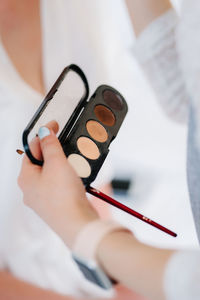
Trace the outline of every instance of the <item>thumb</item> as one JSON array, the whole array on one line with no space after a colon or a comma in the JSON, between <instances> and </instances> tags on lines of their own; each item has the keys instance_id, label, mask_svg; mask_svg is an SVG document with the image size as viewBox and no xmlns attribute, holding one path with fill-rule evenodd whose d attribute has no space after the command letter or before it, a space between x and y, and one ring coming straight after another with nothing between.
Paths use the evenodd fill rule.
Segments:
<instances>
[{"instance_id":1,"label":"thumb","mask_svg":"<svg viewBox=\"0 0 200 300\"><path fill-rule=\"evenodd\" d=\"M45 164L50 162L51 163L63 163L64 160L66 163L66 158L61 145L58 139L53 131L47 127L41 127L38 132L38 135L40 140L40 144L44 161Z\"/></svg>"}]
</instances>

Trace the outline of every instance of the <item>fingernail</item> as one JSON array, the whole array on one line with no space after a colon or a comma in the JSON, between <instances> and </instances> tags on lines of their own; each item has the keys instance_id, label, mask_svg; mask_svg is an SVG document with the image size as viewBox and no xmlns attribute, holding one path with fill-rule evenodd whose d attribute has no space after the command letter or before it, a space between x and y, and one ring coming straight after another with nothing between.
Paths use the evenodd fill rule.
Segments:
<instances>
[{"instance_id":1,"label":"fingernail","mask_svg":"<svg viewBox=\"0 0 200 300\"><path fill-rule=\"evenodd\" d=\"M38 130L38 135L40 139L41 140L46 137L50 135L50 130L46 127L40 127L39 132Z\"/></svg>"}]
</instances>

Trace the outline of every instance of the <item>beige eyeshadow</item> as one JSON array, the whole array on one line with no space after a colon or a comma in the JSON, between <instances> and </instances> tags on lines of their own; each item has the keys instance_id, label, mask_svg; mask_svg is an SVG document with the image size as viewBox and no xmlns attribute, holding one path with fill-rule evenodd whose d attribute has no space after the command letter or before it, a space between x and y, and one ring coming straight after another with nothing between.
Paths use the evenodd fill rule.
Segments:
<instances>
[{"instance_id":1,"label":"beige eyeshadow","mask_svg":"<svg viewBox=\"0 0 200 300\"><path fill-rule=\"evenodd\" d=\"M77 146L82 155L83 155L88 158L91 159L95 160L96 159L100 156L100 154L99 150L97 146L90 138L82 136L77 141Z\"/></svg>"},{"instance_id":2,"label":"beige eyeshadow","mask_svg":"<svg viewBox=\"0 0 200 300\"><path fill-rule=\"evenodd\" d=\"M93 120L89 120L86 125L87 130L91 137L95 140L102 143L105 142L108 138L108 134L105 128L98 122Z\"/></svg>"},{"instance_id":3,"label":"beige eyeshadow","mask_svg":"<svg viewBox=\"0 0 200 300\"><path fill-rule=\"evenodd\" d=\"M96 116L99 120L101 122L105 125L109 126L113 126L115 123L115 117L111 110L105 106L103 105L98 105L94 108L94 112Z\"/></svg>"},{"instance_id":4,"label":"beige eyeshadow","mask_svg":"<svg viewBox=\"0 0 200 300\"><path fill-rule=\"evenodd\" d=\"M78 176L82 178L86 178L90 176L91 172L91 168L89 164L86 159L81 156L82 155L76 154L72 154L68 156L68 160L71 165L74 169L78 175Z\"/></svg>"}]
</instances>

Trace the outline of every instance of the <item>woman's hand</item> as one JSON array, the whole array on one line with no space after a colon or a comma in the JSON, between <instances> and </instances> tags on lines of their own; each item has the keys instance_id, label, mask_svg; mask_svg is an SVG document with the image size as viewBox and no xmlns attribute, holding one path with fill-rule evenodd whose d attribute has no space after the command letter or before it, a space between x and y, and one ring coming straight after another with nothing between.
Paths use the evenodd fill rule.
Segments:
<instances>
[{"instance_id":1,"label":"woman's hand","mask_svg":"<svg viewBox=\"0 0 200 300\"><path fill-rule=\"evenodd\" d=\"M18 183L23 193L24 198L23 199L24 203L35 211L65 242L68 246L72 246L74 240L77 234L84 225L98 217L96 212L92 207L86 198L85 189L80 179L68 162L61 146L54 132L58 130L56 122L52 121L45 127L41 127L38 134L39 138L37 137L32 141L31 146L32 153L38 158L43 157L44 163L42 167L32 164L27 156L24 157L20 174L18 178Z\"/></svg>"}]
</instances>

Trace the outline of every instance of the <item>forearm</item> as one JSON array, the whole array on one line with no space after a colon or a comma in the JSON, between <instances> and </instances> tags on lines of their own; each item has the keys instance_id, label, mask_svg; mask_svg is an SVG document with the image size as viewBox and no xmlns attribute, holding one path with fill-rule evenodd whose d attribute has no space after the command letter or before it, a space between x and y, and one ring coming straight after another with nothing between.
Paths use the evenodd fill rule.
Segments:
<instances>
[{"instance_id":1,"label":"forearm","mask_svg":"<svg viewBox=\"0 0 200 300\"><path fill-rule=\"evenodd\" d=\"M131 234L122 232L116 232L108 235L103 239L98 248L97 256L100 263L108 274L113 278L128 287L140 294L147 297L150 299L164 299L163 280L165 268L168 261L174 251L157 249L143 244L137 241Z\"/></svg>"},{"instance_id":2,"label":"forearm","mask_svg":"<svg viewBox=\"0 0 200 300\"><path fill-rule=\"evenodd\" d=\"M10 273L1 271L3 272L0 272L0 299L11 300L43 300L71 300L75 298L60 295L51 291L45 290L20 280L11 275Z\"/></svg>"},{"instance_id":3,"label":"forearm","mask_svg":"<svg viewBox=\"0 0 200 300\"><path fill-rule=\"evenodd\" d=\"M139 35L150 23L163 14L168 10L173 7L172 6L169 0L126 0L126 2L129 12L134 29L136 35Z\"/></svg>"}]
</instances>

